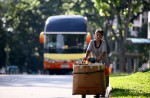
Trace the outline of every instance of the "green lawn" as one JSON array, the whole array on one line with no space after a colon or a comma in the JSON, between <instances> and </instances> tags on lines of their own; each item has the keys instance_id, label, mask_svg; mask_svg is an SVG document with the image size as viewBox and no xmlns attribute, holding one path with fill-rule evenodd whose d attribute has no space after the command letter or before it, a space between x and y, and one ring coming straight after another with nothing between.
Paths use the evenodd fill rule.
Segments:
<instances>
[{"instance_id":1,"label":"green lawn","mask_svg":"<svg viewBox=\"0 0 150 98\"><path fill-rule=\"evenodd\" d=\"M110 82L112 89L113 87L111 95L112 97L125 98L150 98L150 71L146 72L139 72L132 74L111 74L110 77Z\"/></svg>"}]
</instances>

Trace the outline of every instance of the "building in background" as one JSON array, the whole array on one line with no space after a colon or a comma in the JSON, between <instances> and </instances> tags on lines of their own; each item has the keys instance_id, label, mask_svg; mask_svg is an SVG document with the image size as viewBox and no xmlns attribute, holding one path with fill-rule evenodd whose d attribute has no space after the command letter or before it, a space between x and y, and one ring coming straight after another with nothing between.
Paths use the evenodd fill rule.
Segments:
<instances>
[{"instance_id":1,"label":"building in background","mask_svg":"<svg viewBox=\"0 0 150 98\"><path fill-rule=\"evenodd\" d=\"M141 67L141 63L142 61L141 59L143 55L139 52L140 51L136 48L142 45L144 45L149 46L149 50L148 54L149 52L148 62L149 62L148 64L150 65L150 11L148 12L143 12L142 14L138 15L136 19L133 20L133 23L131 28L130 29L130 33L126 40L128 41L126 41L128 45L129 46L133 46L135 48L134 52L127 51L125 52L126 64L127 65L126 68L127 72L131 73L132 72L137 72L140 67ZM117 59L118 54L117 52L118 46L116 41L114 45L113 44L111 45L116 47L112 47L111 50L115 51L113 52L112 52L108 55L110 56L114 56L113 58L113 62L115 66L114 65L115 69L114 71L115 73L118 69L117 61L118 57ZM115 27L116 33L117 31L117 19L116 17L113 21L113 26ZM144 24L148 24L148 29L145 33L145 31L141 31L143 27L143 25L146 25ZM142 35L146 33L147 33L145 37L139 36L140 33L142 33ZM139 38L140 37L142 38Z\"/></svg>"},{"instance_id":2,"label":"building in background","mask_svg":"<svg viewBox=\"0 0 150 98\"><path fill-rule=\"evenodd\" d=\"M143 24L147 24L148 22L148 12L145 12L141 14L134 20L133 19L133 24L131 28L130 29L131 34L130 35L134 37L138 37L138 34Z\"/></svg>"}]
</instances>

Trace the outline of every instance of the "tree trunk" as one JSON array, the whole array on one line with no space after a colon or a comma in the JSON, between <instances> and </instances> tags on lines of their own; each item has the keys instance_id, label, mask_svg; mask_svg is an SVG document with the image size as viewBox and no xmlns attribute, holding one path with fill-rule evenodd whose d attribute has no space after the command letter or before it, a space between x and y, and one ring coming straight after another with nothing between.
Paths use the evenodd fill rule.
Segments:
<instances>
[{"instance_id":1,"label":"tree trunk","mask_svg":"<svg viewBox=\"0 0 150 98\"><path fill-rule=\"evenodd\" d=\"M132 66L131 59L131 58L127 58L127 72L130 73L132 72L132 67L131 64Z\"/></svg>"},{"instance_id":2,"label":"tree trunk","mask_svg":"<svg viewBox=\"0 0 150 98\"><path fill-rule=\"evenodd\" d=\"M107 51L106 58L107 56L107 61L106 61L108 65L107 66L111 65L110 64L110 57L109 59L110 48L108 44L107 33L107 29L105 29L104 38L106 42L107 47ZM106 28L108 28L108 24L106 24Z\"/></svg>"},{"instance_id":3,"label":"tree trunk","mask_svg":"<svg viewBox=\"0 0 150 98\"><path fill-rule=\"evenodd\" d=\"M121 40L119 44L118 42L119 46L119 60L120 58L119 62L119 66L120 72L125 72L126 71L125 60L124 46L123 40L122 42Z\"/></svg>"},{"instance_id":4,"label":"tree trunk","mask_svg":"<svg viewBox=\"0 0 150 98\"><path fill-rule=\"evenodd\" d=\"M138 70L139 58L135 59L134 60L134 72L137 72Z\"/></svg>"}]
</instances>

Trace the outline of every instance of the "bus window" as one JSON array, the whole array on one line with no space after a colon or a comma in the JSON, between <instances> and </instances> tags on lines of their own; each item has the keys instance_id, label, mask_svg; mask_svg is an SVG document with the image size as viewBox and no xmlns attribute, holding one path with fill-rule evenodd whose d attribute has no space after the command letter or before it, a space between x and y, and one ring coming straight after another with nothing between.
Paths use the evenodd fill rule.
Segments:
<instances>
[{"instance_id":1,"label":"bus window","mask_svg":"<svg viewBox=\"0 0 150 98\"><path fill-rule=\"evenodd\" d=\"M47 49L44 49L48 51L46 52L55 53L83 53L84 51L84 47L83 47L84 45L85 35L79 34L53 34L49 35L46 35L46 46L45 48Z\"/></svg>"}]
</instances>

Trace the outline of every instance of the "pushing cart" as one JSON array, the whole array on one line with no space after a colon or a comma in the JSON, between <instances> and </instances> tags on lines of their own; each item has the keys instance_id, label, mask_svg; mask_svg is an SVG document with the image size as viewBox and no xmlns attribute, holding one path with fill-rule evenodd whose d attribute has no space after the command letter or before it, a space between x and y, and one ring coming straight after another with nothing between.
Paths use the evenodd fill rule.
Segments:
<instances>
[{"instance_id":1,"label":"pushing cart","mask_svg":"<svg viewBox=\"0 0 150 98\"><path fill-rule=\"evenodd\" d=\"M108 94L106 94L107 90L106 92L106 81L110 81L108 80L106 80L105 71L105 65L100 63L92 63L88 64L74 64L73 69L73 95L79 95L83 96L80 98L86 98L86 95L96 95L96 98L99 98L100 96L100 95L108 97Z\"/></svg>"}]
</instances>

